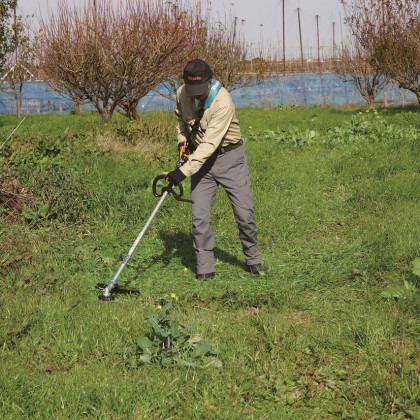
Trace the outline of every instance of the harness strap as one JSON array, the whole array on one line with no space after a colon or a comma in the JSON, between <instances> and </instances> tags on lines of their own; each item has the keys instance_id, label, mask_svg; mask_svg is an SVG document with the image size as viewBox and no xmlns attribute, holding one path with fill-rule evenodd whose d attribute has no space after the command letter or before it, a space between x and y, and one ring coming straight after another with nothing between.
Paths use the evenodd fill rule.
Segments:
<instances>
[{"instance_id":1,"label":"harness strap","mask_svg":"<svg viewBox=\"0 0 420 420\"><path fill-rule=\"evenodd\" d=\"M193 127L192 125L190 136L198 131L199 125L202 118L206 109L208 109L215 98L217 94L220 90L222 86L220 82L215 79L212 82L210 90L208 95L205 100L203 107L198 110L197 113L197 117L194 122Z\"/></svg>"},{"instance_id":2,"label":"harness strap","mask_svg":"<svg viewBox=\"0 0 420 420\"><path fill-rule=\"evenodd\" d=\"M219 91L221 89L222 85L220 82L215 79L212 82L210 90L208 95L205 101L203 108L204 110L208 109Z\"/></svg>"}]
</instances>

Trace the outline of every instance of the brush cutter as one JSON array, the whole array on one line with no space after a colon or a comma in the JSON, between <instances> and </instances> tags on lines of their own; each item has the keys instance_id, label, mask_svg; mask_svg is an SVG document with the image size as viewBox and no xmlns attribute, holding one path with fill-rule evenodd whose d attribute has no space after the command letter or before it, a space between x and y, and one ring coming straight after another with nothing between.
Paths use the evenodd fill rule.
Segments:
<instances>
[{"instance_id":1,"label":"brush cutter","mask_svg":"<svg viewBox=\"0 0 420 420\"><path fill-rule=\"evenodd\" d=\"M110 301L115 298L111 295L111 291L116 284L118 278L134 251L162 204L168 194L173 196L178 201L192 203L192 200L182 199L183 189L181 184L178 185L179 193L176 193L174 189L175 185L170 182L167 186L163 186L159 193L157 183L162 180L166 180L166 175L165 173L156 177L153 182L153 193L155 197L160 197L160 199L149 218L130 249L115 275L106 285L102 295L98 298L103 301ZM179 168L184 162L185 164L186 158L181 157L177 164Z\"/></svg>"}]
</instances>

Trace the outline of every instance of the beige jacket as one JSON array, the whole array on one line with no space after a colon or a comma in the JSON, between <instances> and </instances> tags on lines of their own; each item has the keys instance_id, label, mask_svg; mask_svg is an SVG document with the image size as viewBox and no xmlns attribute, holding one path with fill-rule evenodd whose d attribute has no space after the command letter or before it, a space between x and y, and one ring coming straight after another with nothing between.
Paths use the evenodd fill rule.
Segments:
<instances>
[{"instance_id":1,"label":"beige jacket","mask_svg":"<svg viewBox=\"0 0 420 420\"><path fill-rule=\"evenodd\" d=\"M196 105L195 99L186 95L184 91L184 85L177 90L176 101L176 107L175 114L178 120L178 144L183 143L189 138L196 149L190 158L180 169L184 175L190 176L197 172L212 154L220 147L225 147L229 144L238 142L241 138L241 133L238 121L235 114L235 106L229 93L223 86L219 91L208 109L205 110L203 116L200 121L200 125L196 134L191 135L191 129L197 117L197 111L201 108L201 104Z\"/></svg>"}]
</instances>

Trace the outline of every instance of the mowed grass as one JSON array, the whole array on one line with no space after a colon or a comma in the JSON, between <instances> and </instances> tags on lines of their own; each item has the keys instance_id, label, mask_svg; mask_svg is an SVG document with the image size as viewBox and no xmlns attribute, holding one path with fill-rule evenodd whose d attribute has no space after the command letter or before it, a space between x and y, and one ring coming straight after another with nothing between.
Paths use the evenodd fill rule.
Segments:
<instances>
[{"instance_id":1,"label":"mowed grass","mask_svg":"<svg viewBox=\"0 0 420 420\"><path fill-rule=\"evenodd\" d=\"M104 127L97 116L28 116L32 129L24 123L3 150L2 162L22 183L31 185L38 200L21 223L0 222L0 272L3 287L0 297L0 418L160 418L164 419L309 418L417 418L419 414L419 279L412 271L414 259L420 255L420 114L417 108L392 108L366 113L364 109L293 108L238 111L249 163L262 260L271 270L268 276L255 277L245 272L243 256L229 201L221 190L213 207L213 226L216 236L216 278L204 283L196 280L189 205L167 198L118 281L126 293L117 293L115 302L99 302L100 286L111 279L157 203L150 187L155 176L176 164L175 146L171 142L173 115L157 113L142 116L156 129L148 131L118 118L113 128ZM172 317L190 325L219 352L223 367L194 368L177 365L140 364L137 340L153 330L147 313L159 314L157 307L174 295ZM13 117L0 117L2 143L18 123ZM405 293L387 299L382 292L395 286ZM188 196L188 180L183 185Z\"/></svg>"}]
</instances>

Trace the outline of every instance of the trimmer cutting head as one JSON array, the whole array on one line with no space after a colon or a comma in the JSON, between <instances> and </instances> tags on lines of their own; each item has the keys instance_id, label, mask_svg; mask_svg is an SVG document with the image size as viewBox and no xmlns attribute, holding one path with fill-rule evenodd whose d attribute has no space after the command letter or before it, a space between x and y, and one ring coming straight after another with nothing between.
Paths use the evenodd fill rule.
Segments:
<instances>
[{"instance_id":1,"label":"trimmer cutting head","mask_svg":"<svg viewBox=\"0 0 420 420\"><path fill-rule=\"evenodd\" d=\"M104 295L104 294L99 296L99 300L104 301L112 301L116 298L114 296L110 295Z\"/></svg>"}]
</instances>

